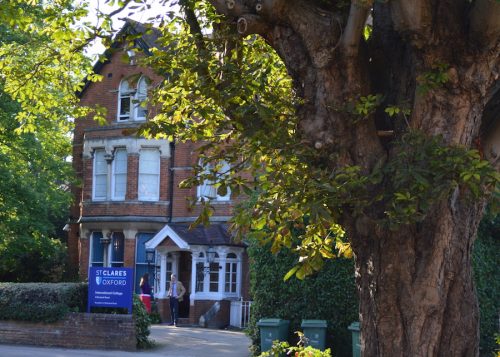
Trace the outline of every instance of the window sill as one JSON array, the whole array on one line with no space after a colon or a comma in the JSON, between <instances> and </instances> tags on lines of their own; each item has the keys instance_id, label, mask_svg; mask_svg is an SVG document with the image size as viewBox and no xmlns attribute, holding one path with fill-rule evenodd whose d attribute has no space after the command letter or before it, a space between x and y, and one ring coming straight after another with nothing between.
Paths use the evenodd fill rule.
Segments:
<instances>
[{"instance_id":1,"label":"window sill","mask_svg":"<svg viewBox=\"0 0 500 357\"><path fill-rule=\"evenodd\" d=\"M216 205L232 204L234 202L231 200L204 200L207 201L211 204ZM199 197L196 203L197 205L201 205L202 203Z\"/></svg>"}]
</instances>

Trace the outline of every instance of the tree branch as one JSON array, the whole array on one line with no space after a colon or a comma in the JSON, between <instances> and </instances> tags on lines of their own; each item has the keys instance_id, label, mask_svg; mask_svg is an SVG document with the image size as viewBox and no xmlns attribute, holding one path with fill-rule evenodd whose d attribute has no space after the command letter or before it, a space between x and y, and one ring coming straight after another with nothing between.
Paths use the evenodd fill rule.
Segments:
<instances>
[{"instance_id":1,"label":"tree branch","mask_svg":"<svg viewBox=\"0 0 500 357\"><path fill-rule=\"evenodd\" d=\"M263 35L271 30L271 26L267 22L263 21L261 17L257 15L247 14L240 17L237 22L237 29L238 33L244 36L251 34L258 34Z\"/></svg>"},{"instance_id":2,"label":"tree branch","mask_svg":"<svg viewBox=\"0 0 500 357\"><path fill-rule=\"evenodd\" d=\"M471 11L471 24L470 28L472 35L480 41L483 45L487 45L489 47L493 47L500 38L500 2L493 0L477 0L474 5L473 9Z\"/></svg>"},{"instance_id":3,"label":"tree branch","mask_svg":"<svg viewBox=\"0 0 500 357\"><path fill-rule=\"evenodd\" d=\"M228 16L234 16L238 17L244 14L254 12L242 3L244 2L240 0L208 0L208 2L212 4L215 8L218 13Z\"/></svg>"},{"instance_id":4,"label":"tree branch","mask_svg":"<svg viewBox=\"0 0 500 357\"><path fill-rule=\"evenodd\" d=\"M357 0L352 0L348 20L348 21L341 39L341 44L346 56L348 57L352 57L357 55L359 49L359 45L370 10L373 4L373 0L369 1Z\"/></svg>"}]
</instances>

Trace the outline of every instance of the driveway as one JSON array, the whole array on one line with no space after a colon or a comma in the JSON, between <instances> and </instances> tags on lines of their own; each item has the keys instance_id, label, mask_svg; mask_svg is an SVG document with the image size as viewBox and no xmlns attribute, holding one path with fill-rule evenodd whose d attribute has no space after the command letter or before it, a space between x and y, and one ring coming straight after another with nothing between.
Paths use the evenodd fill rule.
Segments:
<instances>
[{"instance_id":1,"label":"driveway","mask_svg":"<svg viewBox=\"0 0 500 357\"><path fill-rule=\"evenodd\" d=\"M13 357L71 357L102 356L106 357L133 356L142 356L147 357L151 356L174 357L204 357L208 356L233 357L246 357L250 356L249 350L250 340L244 333L235 331L221 330L187 327L173 327L165 325L154 325L151 329L151 339L155 341L156 345L153 349L143 351L131 352L96 350L78 350L62 348L53 348L15 345L0 345L0 356Z\"/></svg>"}]
</instances>

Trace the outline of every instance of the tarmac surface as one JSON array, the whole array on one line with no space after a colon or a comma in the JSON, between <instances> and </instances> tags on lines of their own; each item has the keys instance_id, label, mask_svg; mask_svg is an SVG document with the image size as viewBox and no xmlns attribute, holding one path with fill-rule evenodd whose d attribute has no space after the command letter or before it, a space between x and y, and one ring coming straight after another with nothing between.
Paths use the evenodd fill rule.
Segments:
<instances>
[{"instance_id":1,"label":"tarmac surface","mask_svg":"<svg viewBox=\"0 0 500 357\"><path fill-rule=\"evenodd\" d=\"M249 357L250 340L243 332L226 330L220 330L191 327L176 327L164 325L152 325L150 338L155 341L155 346L151 349L132 352L101 350L74 349L41 347L20 345L0 345L0 357L7 357L88 357L102 356L107 357L130 356L150 357L154 356L171 357Z\"/></svg>"}]
</instances>

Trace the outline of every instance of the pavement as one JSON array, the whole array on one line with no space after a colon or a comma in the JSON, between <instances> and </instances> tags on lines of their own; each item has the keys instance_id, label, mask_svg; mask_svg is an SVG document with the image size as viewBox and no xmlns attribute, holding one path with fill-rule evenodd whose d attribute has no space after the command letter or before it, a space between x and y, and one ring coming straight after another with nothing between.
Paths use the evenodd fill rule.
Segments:
<instances>
[{"instance_id":1,"label":"pavement","mask_svg":"<svg viewBox=\"0 0 500 357\"><path fill-rule=\"evenodd\" d=\"M99 356L108 357L134 356L147 357L153 356L172 357L208 357L212 356L223 357L249 357L250 340L243 332L226 330L221 330L192 327L176 327L163 325L152 325L150 338L155 341L155 348L133 352L99 350L56 348L16 345L0 345L0 356L5 357L88 357L95 357Z\"/></svg>"}]
</instances>

